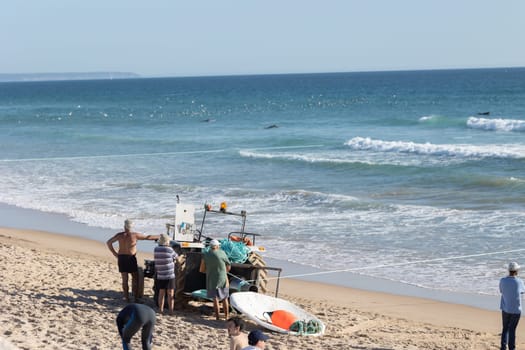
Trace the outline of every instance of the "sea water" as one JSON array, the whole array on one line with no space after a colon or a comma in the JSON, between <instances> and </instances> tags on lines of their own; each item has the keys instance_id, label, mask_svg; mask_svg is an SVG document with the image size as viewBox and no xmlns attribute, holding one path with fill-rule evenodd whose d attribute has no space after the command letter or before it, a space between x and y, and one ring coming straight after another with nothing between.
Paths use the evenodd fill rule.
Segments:
<instances>
[{"instance_id":1,"label":"sea water","mask_svg":"<svg viewBox=\"0 0 525 350\"><path fill-rule=\"evenodd\" d=\"M525 69L456 70L251 76L0 83L0 202L24 208L67 215L73 221L119 231L125 218L132 218L140 232L155 234L165 232L165 224L173 220L177 200L196 205L198 223L207 202L217 209L224 200L231 212L247 211L246 230L263 235L256 242L265 246L267 257L319 268L322 272L346 271L432 289L496 295L498 279L505 274L505 264L512 260L525 262ZM203 235L220 238L241 228L239 216L210 216L211 223L205 227Z\"/></svg>"}]
</instances>

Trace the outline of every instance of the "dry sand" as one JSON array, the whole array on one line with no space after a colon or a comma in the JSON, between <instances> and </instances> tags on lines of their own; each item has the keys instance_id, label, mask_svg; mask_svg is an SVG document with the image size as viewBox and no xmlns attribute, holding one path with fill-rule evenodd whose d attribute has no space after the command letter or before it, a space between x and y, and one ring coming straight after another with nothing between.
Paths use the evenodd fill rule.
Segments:
<instances>
[{"instance_id":1,"label":"dry sand","mask_svg":"<svg viewBox=\"0 0 525 350\"><path fill-rule=\"evenodd\" d=\"M3 269L0 281L0 349L10 349L8 342L21 349L117 349L121 347L115 324L115 316L125 304L122 299L120 275L115 260L102 242L35 231L0 228L0 263ZM500 316L498 312L410 297L398 296L314 283L285 279L281 281L279 297L289 300L319 317L328 326L325 335L320 337L293 336L271 333L265 349L373 349L377 350L398 349L497 349L499 342ZM228 341L224 321L216 321L212 315L210 303L192 301L186 310L178 310L174 316L158 315L154 336L154 349L228 349ZM154 307L151 290L152 280L146 279L144 303ZM525 348L525 333L523 325L518 330L518 348ZM134 336L132 345L140 350L139 337ZM248 331L258 327L248 322ZM149 256L142 254L139 261Z\"/></svg>"}]
</instances>

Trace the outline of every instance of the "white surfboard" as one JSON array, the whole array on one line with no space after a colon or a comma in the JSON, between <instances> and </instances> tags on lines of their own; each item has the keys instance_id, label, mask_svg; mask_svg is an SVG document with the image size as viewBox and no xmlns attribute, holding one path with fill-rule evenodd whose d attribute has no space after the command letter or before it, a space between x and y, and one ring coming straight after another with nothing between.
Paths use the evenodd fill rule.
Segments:
<instances>
[{"instance_id":1,"label":"white surfboard","mask_svg":"<svg viewBox=\"0 0 525 350\"><path fill-rule=\"evenodd\" d=\"M248 318L261 326L276 332L297 335L309 335L318 336L324 334L325 326L319 319L292 303L283 299L277 298L254 292L236 292L230 295L230 302L233 307ZM270 321L267 313L272 312L278 310L284 310L291 313L300 321L308 322L309 321L314 321L320 326L318 332L312 334L301 332L296 332L281 328L275 325Z\"/></svg>"}]
</instances>

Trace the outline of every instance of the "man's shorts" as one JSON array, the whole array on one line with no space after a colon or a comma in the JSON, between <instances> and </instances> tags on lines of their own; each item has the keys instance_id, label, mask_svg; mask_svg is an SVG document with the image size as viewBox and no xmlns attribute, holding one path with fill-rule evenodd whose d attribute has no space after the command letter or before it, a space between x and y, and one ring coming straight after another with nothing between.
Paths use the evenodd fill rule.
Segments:
<instances>
[{"instance_id":1,"label":"man's shorts","mask_svg":"<svg viewBox=\"0 0 525 350\"><path fill-rule=\"evenodd\" d=\"M133 273L138 271L138 267L137 260L135 255L127 255L119 254L118 257L118 262L119 272Z\"/></svg>"},{"instance_id":2,"label":"man's shorts","mask_svg":"<svg viewBox=\"0 0 525 350\"><path fill-rule=\"evenodd\" d=\"M157 283L158 289L175 289L175 278L173 278L171 279L165 280L157 279Z\"/></svg>"}]
</instances>

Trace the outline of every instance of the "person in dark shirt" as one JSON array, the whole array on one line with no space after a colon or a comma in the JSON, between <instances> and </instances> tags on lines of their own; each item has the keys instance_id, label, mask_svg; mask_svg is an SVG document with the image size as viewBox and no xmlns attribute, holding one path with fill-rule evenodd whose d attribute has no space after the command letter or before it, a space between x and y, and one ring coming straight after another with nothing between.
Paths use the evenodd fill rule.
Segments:
<instances>
[{"instance_id":1,"label":"person in dark shirt","mask_svg":"<svg viewBox=\"0 0 525 350\"><path fill-rule=\"evenodd\" d=\"M124 350L132 350L130 343L132 336L142 328L141 336L142 348L144 350L151 350L153 336L153 332L156 321L155 311L148 306L141 304L129 304L121 310L118 315L116 321L119 333L121 337Z\"/></svg>"}]
</instances>

